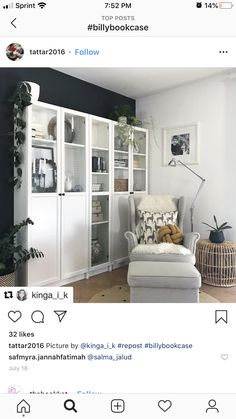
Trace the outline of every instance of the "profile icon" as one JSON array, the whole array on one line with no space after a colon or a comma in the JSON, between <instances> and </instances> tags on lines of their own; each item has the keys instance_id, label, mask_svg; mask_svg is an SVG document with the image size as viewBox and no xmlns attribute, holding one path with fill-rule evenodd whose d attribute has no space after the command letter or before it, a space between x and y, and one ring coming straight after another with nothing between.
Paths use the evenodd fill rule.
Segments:
<instances>
[{"instance_id":1,"label":"profile icon","mask_svg":"<svg viewBox=\"0 0 236 419\"><path fill-rule=\"evenodd\" d=\"M208 408L206 409L206 413L208 413L212 411L215 412L219 413L219 410L216 405L216 400L212 399L210 399L208 403Z\"/></svg>"},{"instance_id":2,"label":"profile icon","mask_svg":"<svg viewBox=\"0 0 236 419\"><path fill-rule=\"evenodd\" d=\"M7 58L8 58L12 61L16 61L22 58L24 54L24 50L20 44L16 43L11 43L6 49L6 54Z\"/></svg>"},{"instance_id":3,"label":"profile icon","mask_svg":"<svg viewBox=\"0 0 236 419\"><path fill-rule=\"evenodd\" d=\"M27 293L24 289L20 289L22 290L17 291L16 296L19 301L25 301L27 298Z\"/></svg>"}]
</instances>

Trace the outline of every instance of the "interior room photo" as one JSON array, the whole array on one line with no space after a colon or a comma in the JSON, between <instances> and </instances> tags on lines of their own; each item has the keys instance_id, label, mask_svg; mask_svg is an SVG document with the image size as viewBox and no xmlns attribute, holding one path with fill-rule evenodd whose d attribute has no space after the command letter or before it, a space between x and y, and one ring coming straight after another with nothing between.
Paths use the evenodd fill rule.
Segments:
<instances>
[{"instance_id":1,"label":"interior room photo","mask_svg":"<svg viewBox=\"0 0 236 419\"><path fill-rule=\"evenodd\" d=\"M0 189L1 196L0 215L0 286L72 286L74 290L74 301L80 303L236 303L236 210L235 178L236 132L236 68L1 68L0 73Z\"/></svg>"}]
</instances>

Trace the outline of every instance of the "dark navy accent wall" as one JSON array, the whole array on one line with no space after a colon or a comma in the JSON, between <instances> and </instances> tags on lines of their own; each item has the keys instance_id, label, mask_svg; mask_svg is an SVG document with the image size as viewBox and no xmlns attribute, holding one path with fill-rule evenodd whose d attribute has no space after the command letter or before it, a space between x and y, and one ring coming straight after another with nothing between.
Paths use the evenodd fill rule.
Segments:
<instances>
[{"instance_id":1,"label":"dark navy accent wall","mask_svg":"<svg viewBox=\"0 0 236 419\"><path fill-rule=\"evenodd\" d=\"M135 112L135 102L133 99L120 95L116 93L67 75L55 70L46 68L2 68L0 71L0 238L3 233L13 222L13 188L8 179L13 175L13 165L10 155L11 141L7 133L13 130L13 120L12 107L8 104L8 99L14 91L17 81L21 81L25 80L38 83L41 87L39 100L48 103L92 114L103 117L108 117L115 105L127 104L131 106Z\"/></svg>"}]
</instances>

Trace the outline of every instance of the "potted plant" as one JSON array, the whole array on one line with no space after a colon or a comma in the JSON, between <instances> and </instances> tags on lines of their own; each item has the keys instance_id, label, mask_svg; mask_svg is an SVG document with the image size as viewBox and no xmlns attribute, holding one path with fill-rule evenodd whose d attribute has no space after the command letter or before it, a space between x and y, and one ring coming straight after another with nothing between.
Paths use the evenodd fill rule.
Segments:
<instances>
[{"instance_id":1,"label":"potted plant","mask_svg":"<svg viewBox=\"0 0 236 419\"><path fill-rule=\"evenodd\" d=\"M225 239L224 234L224 230L233 228L231 226L227 225L229 223L225 222L219 226L215 214L213 217L215 223L215 227L210 225L207 223L203 222L204 225L206 225L211 228L209 238L210 241L214 243L220 243L224 242Z\"/></svg>"},{"instance_id":2,"label":"potted plant","mask_svg":"<svg viewBox=\"0 0 236 419\"><path fill-rule=\"evenodd\" d=\"M141 127L142 125L142 121L140 120L135 116L134 115L131 106L127 105L122 105L118 106L115 106L114 109L109 116L110 119L117 121L124 124L125 123L132 126L137 126Z\"/></svg>"},{"instance_id":3,"label":"potted plant","mask_svg":"<svg viewBox=\"0 0 236 419\"><path fill-rule=\"evenodd\" d=\"M20 230L24 227L35 224L29 217L18 224L12 226L6 234L0 240L0 285L14 285L15 272L25 263L32 258L40 258L45 256L41 251L31 247L29 250L25 249L22 245L17 243L17 236Z\"/></svg>"},{"instance_id":4,"label":"potted plant","mask_svg":"<svg viewBox=\"0 0 236 419\"><path fill-rule=\"evenodd\" d=\"M135 125L136 126L141 127L142 125L142 121L140 120L135 116L133 114L132 108L128 105L123 105L119 106L115 106L113 111L110 115L109 118L118 122L117 129L118 136L121 142L121 146L127 145L130 143L132 144L134 148L137 148L137 144L135 140L133 134Z\"/></svg>"}]
</instances>

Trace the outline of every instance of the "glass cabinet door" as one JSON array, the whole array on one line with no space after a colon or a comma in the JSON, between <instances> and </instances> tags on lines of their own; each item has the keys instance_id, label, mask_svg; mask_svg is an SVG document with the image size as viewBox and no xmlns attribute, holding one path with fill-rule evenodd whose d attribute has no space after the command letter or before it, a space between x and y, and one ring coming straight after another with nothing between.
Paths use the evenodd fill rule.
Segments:
<instances>
[{"instance_id":1,"label":"glass cabinet door","mask_svg":"<svg viewBox=\"0 0 236 419\"><path fill-rule=\"evenodd\" d=\"M126 139L123 138L118 125L115 125L114 130L114 192L128 192L129 188L129 145Z\"/></svg>"},{"instance_id":2,"label":"glass cabinet door","mask_svg":"<svg viewBox=\"0 0 236 419\"><path fill-rule=\"evenodd\" d=\"M109 223L110 201L109 195L110 191L110 172L110 122L99 118L92 118L91 123L91 193L92 197L91 204L91 259L90 263L91 267L109 262Z\"/></svg>"},{"instance_id":3,"label":"glass cabinet door","mask_svg":"<svg viewBox=\"0 0 236 419\"><path fill-rule=\"evenodd\" d=\"M31 118L32 118L30 130L31 129L30 137L31 135L31 163L32 193L50 193L57 192L57 160L58 148L59 126L59 115L58 110L54 107L44 106L46 105L33 104Z\"/></svg>"},{"instance_id":4,"label":"glass cabinet door","mask_svg":"<svg viewBox=\"0 0 236 419\"><path fill-rule=\"evenodd\" d=\"M147 173L146 175L147 165L147 134L145 131L135 128L133 134L132 160L133 164L133 192L143 191L142 192L146 191L146 179Z\"/></svg>"},{"instance_id":5,"label":"glass cabinet door","mask_svg":"<svg viewBox=\"0 0 236 419\"><path fill-rule=\"evenodd\" d=\"M109 122L104 121L97 119L92 119L92 159L91 163L92 173L92 193L101 192L105 192L109 193L109 163L109 139L110 135L109 126Z\"/></svg>"},{"instance_id":6,"label":"glass cabinet door","mask_svg":"<svg viewBox=\"0 0 236 419\"><path fill-rule=\"evenodd\" d=\"M91 210L92 220L92 226L91 249L91 266L99 265L103 263L107 263L109 260L109 195L92 195L92 206Z\"/></svg>"},{"instance_id":7,"label":"glass cabinet door","mask_svg":"<svg viewBox=\"0 0 236 419\"><path fill-rule=\"evenodd\" d=\"M64 175L62 188L66 192L86 192L86 117L74 112L63 112L63 121L62 134L64 149L63 154L64 158L63 165L63 173Z\"/></svg>"}]
</instances>

